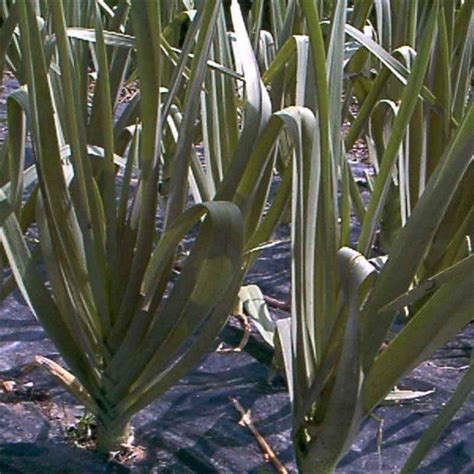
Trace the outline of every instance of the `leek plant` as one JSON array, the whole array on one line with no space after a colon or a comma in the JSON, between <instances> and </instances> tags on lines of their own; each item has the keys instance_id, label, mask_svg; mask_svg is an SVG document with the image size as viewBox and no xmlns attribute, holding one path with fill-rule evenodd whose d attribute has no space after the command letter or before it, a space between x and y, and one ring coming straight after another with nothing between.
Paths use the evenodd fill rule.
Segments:
<instances>
[{"instance_id":1,"label":"leek plant","mask_svg":"<svg viewBox=\"0 0 474 474\"><path fill-rule=\"evenodd\" d=\"M36 171L34 167L24 170L25 164L26 118L20 103L25 99L25 90L19 90L7 99L7 118L8 132L0 152L0 185L3 191L9 198L24 231L30 226L34 211L34 192L23 208L23 189L33 184L36 180ZM5 1L0 6L3 23L0 33L0 73L3 79L4 66L7 59L7 53L13 40L15 27L17 26L17 9L15 3L9 10ZM0 247L0 302L15 288L15 282L13 276L4 276L5 254Z\"/></svg>"},{"instance_id":2,"label":"leek plant","mask_svg":"<svg viewBox=\"0 0 474 474\"><path fill-rule=\"evenodd\" d=\"M7 196L11 207L19 222L22 232L26 233L34 221L36 197L38 192L37 172L34 165L25 166L25 152L27 131L26 116L23 106L27 103L28 97L25 89L21 88L10 95L7 100L7 121L8 131L0 153L0 184L2 192ZM15 279L10 273L7 277L3 270L7 263L3 250L0 246L0 270L2 274L0 278L0 301L7 297L15 287ZM39 249L37 243L33 240L32 253L37 256ZM25 189L30 189L28 198L24 200Z\"/></svg>"},{"instance_id":3,"label":"leek plant","mask_svg":"<svg viewBox=\"0 0 474 474\"><path fill-rule=\"evenodd\" d=\"M90 60L88 44L68 37L65 8L69 3L52 1L47 4L47 18L38 19L37 2L17 2L22 59L27 85L27 101L23 104L33 142L39 186L35 208L43 261L49 284L43 280L21 228L17 211L16 182L10 182L10 192L2 188L0 195L0 238L18 286L28 304L57 347L69 370L46 358L37 358L97 419L97 449L107 452L129 442L131 417L178 381L209 349L232 307L243 277L242 262L243 231L241 213L236 204L218 201L203 203L185 210L184 201L193 127L196 117L219 2L207 3L195 17L196 52L192 60L182 102L182 121L170 178L177 185L171 188L164 225L157 225L159 179L162 167L162 141L167 121L163 95L170 105L176 99L179 77L164 90L161 74L162 40L160 2L131 2L131 16L135 37L136 74L140 84L138 124L132 128L114 129L113 110L130 52L106 44L101 13L96 2L86 2L95 14L95 42L92 59L96 71L93 98L89 97L88 71ZM199 229L194 245L177 279L171 277L178 244L197 224ZM124 135L132 138L124 157L116 154ZM183 63L189 58L176 56Z\"/></svg>"},{"instance_id":4,"label":"leek plant","mask_svg":"<svg viewBox=\"0 0 474 474\"><path fill-rule=\"evenodd\" d=\"M344 162L339 158L345 154L341 131L341 101L345 14L346 2L337 2L329 39L325 42L318 9L313 1L301 0L301 5L306 23L311 50L316 98L315 111L317 124L311 161L294 169L292 204L292 319L278 322L278 330L293 409L293 435L298 464L302 472L333 472L339 460L350 446L360 423L384 398L401 378L459 331L472 319L474 300L471 289L474 282L474 256L458 249L448 266L427 277L423 271L443 224L472 170L474 107L470 103L459 122L455 123L446 147L391 248L385 266L380 270L368 260L383 212L400 148L418 104L433 95L424 85L441 16L439 2L430 2L410 73L401 77L405 83L396 115L388 131L387 143L379 159L380 166L367 209L363 208L361 233L357 251L344 245L343 237L347 219L343 206L350 193ZM392 338L388 338L395 316L408 305L412 310L411 320ZM345 29L396 70L399 62L388 61L385 54L346 24ZM338 180L343 187L342 212L335 198L335 191ZM459 223L454 234L459 243L469 232Z\"/></svg>"},{"instance_id":5,"label":"leek plant","mask_svg":"<svg viewBox=\"0 0 474 474\"><path fill-rule=\"evenodd\" d=\"M98 423L97 446L102 452L114 449L128 440L130 417L179 380L207 351L234 304L243 276L269 238L290 198L292 172L289 166L268 212L266 202L275 167L275 147L284 129L287 133L299 160L309 161L308 147L315 125L313 113L292 106L272 114L267 96L237 2L232 3L233 41L239 55L247 59L243 74L234 72L228 59L229 43L220 2L208 2L196 11L177 9L172 24L162 20L171 13L159 2L132 2L130 26L128 2L123 0L110 15L93 1L84 2L82 11L92 15L76 22L79 12L67 2L34 3L18 2L20 52L27 86L21 112L26 115L34 148L39 185L35 207L42 257L50 287L40 277L7 192L2 193L1 239L20 291L58 348L70 371L40 356L36 361L54 375L96 416ZM216 81L230 94L235 81L246 82L241 131L236 123L240 105L230 97L227 112L234 128L205 128L207 102L219 105L219 96L212 89L200 92ZM212 184L195 152L195 142L219 143L227 149L221 179ZM180 240L200 222L201 229L177 281L171 281L173 264ZM127 77L139 79L140 92L125 106L118 107L120 91ZM174 29L183 28L183 22L189 27L182 46ZM187 210L188 186L197 205ZM224 56L213 55L220 40ZM164 218L157 225L157 210Z\"/></svg>"},{"instance_id":6,"label":"leek plant","mask_svg":"<svg viewBox=\"0 0 474 474\"><path fill-rule=\"evenodd\" d=\"M260 73L257 59L237 0L232 0L230 10L233 32L227 31L223 8L216 8L215 34L210 47L203 87L197 94L199 98L198 120L194 132L180 141L179 131L184 122L183 111L176 105L184 99L184 87L189 73L185 60L174 61L175 69L165 81L166 86L176 94L173 99L167 99L163 107L168 125L163 132L163 170L160 179L160 196L169 203L168 213L179 212L185 200L186 181L194 203L199 203L211 200L232 201L240 208L244 221L244 244L243 253L246 270L250 268L260 250L270 243L271 236L291 198L292 166L285 168L280 174L280 181L273 198L269 198L270 188L276 173L276 151L283 140L291 146L286 151L285 160L289 162L293 152L301 159L306 152L301 143L309 132L302 122L301 113L307 121L312 117L299 106L272 107L270 97ZM163 30L163 42L161 49L165 58L172 61L172 56L181 53L181 58L191 57L196 28L191 27L181 50L167 40L177 39L173 28L196 16L196 10L180 12L172 23ZM114 128L119 137L128 136L132 118L140 100L130 102ZM105 31L104 40L107 45L131 49L135 48L137 38L126 34L117 34ZM71 38L95 42L95 32L85 28L69 28L66 33ZM189 151L189 174L183 171L173 176L175 155L183 157ZM197 150L201 145L203 150L202 159ZM116 142L116 148L121 149L120 137ZM171 189L183 189L179 192L170 193Z\"/></svg>"},{"instance_id":7,"label":"leek plant","mask_svg":"<svg viewBox=\"0 0 474 474\"><path fill-rule=\"evenodd\" d=\"M17 8L15 3L10 9L7 4L4 0L0 5L0 13L2 21L2 27L0 33L0 69L1 77L3 78L4 67L7 59L7 53L11 43L14 38L14 32L17 25Z\"/></svg>"},{"instance_id":8,"label":"leek plant","mask_svg":"<svg viewBox=\"0 0 474 474\"><path fill-rule=\"evenodd\" d=\"M437 28L431 53L425 83L432 94L432 100L428 103L418 102L410 122L410 126L401 144L381 222L380 245L382 251L389 251L391 243L395 240L401 226L405 223L434 170L442 158L452 136L468 109L467 99L472 76L472 43L473 39L472 2L441 2L438 14ZM376 33L380 46L397 58L407 69L411 68L428 17L431 2L410 2L393 6L388 2L376 2L377 29ZM398 112L398 104L402 91L399 81L392 77L382 80L386 73L382 72L371 82L365 83L365 92L358 95L362 102L367 98L372 105L368 127L370 156L377 169L380 165L376 156L381 156L386 145L387 131ZM469 184L472 179L472 170L466 177L438 234L424 265L424 275L428 276L452 263L454 254L463 243L458 241L450 245L461 224L466 229L472 228L472 188ZM376 92L375 84L383 85L382 89ZM352 134L351 140L357 135Z\"/></svg>"},{"instance_id":9,"label":"leek plant","mask_svg":"<svg viewBox=\"0 0 474 474\"><path fill-rule=\"evenodd\" d=\"M18 1L1 0L0 5L0 14L3 20L0 36L0 71L3 77L3 66L7 65L10 71L21 86L18 90L11 94L7 101L7 115L8 135L0 152L0 181L4 193L9 198L24 233L28 232L35 219L35 206L38 188L36 167L28 164L28 168L24 168L25 164L27 120L29 116L28 96L26 86L25 64L23 60L18 19ZM94 25L95 14L93 2L67 2L65 12L68 24L87 27ZM104 2L99 3L100 11L104 14L110 29L123 27L123 20L126 15L128 2L122 1L114 13ZM9 269L3 269L7 264L3 250L0 256L0 266L2 273L0 300L8 296L15 287L15 280ZM45 3L34 2L33 7L39 22L48 16ZM75 52L83 64L87 58L83 47L79 57L80 45L76 45ZM27 240L35 242L34 256L39 256L40 250L32 232ZM81 77L82 89L87 86L87 67ZM62 147L61 154L64 158L70 154L70 150ZM90 148L91 155L98 156L98 150ZM87 90L83 92L83 98L87 101ZM45 34L43 40L52 38ZM54 93L61 94L61 90ZM51 47L45 44L46 49Z\"/></svg>"}]
</instances>

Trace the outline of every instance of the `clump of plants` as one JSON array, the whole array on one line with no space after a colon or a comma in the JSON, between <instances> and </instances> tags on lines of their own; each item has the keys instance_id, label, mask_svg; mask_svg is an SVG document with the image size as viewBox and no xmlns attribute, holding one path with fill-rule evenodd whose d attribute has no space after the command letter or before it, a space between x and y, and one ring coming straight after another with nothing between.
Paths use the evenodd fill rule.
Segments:
<instances>
[{"instance_id":1,"label":"clump of plants","mask_svg":"<svg viewBox=\"0 0 474 474\"><path fill-rule=\"evenodd\" d=\"M120 0L113 5L94 1L1 2L5 20L0 37L0 63L5 60L23 86L8 99L8 137L2 153L0 188L0 240L12 274L2 292L2 298L16 285L60 352L68 370L42 356L36 360L82 402L93 418L82 420L70 434L78 443L94 434L98 451L110 452L130 443L130 418L175 384L208 352L237 302L258 293L258 288L240 288L259 251L272 245L272 232L282 220L291 225L291 318L269 325L266 311L249 310L268 343L275 343L284 366L292 408L294 446L300 472L333 472L352 442L360 424L389 393L399 380L469 323L474 308L473 185L474 108L468 96L472 75L472 2L424 1L417 2L321 1L254 1L245 24L238 2L232 0L227 17L222 2L201 2ZM445 410L407 462L407 473L418 463L470 391L473 382L471 369ZM346 156L357 140L364 140L376 174L368 179L370 197L363 200ZM126 81L137 81L139 91L127 104L117 104ZM28 135L33 145L35 164L25 169L25 149ZM39 240L32 243L24 234L35 222ZM354 220L361 224L356 243L350 235ZM184 241L189 252L178 252Z\"/></svg>"},{"instance_id":2,"label":"clump of plants","mask_svg":"<svg viewBox=\"0 0 474 474\"><path fill-rule=\"evenodd\" d=\"M49 2L43 24L39 22L34 2L17 3L23 67L27 86L27 102L22 104L27 117L34 148L39 187L35 198L36 218L43 261L49 284L47 288L23 234L10 193L0 192L2 244L19 289L59 350L70 370L44 358L38 361L76 396L96 418L96 449L106 452L116 449L129 440L131 417L181 378L208 350L232 308L241 280L242 221L239 209L231 202L212 202L199 204L185 211L181 198L186 182L170 194L165 223L157 227L158 189L162 166L161 141L165 126L161 93L161 12L159 2L133 2L130 13L136 34L136 65L140 88L139 123L128 132L129 142L125 158L116 154L118 131L114 131L112 92L114 72L120 79L130 60L130 50L111 49L106 44L99 5L88 1L89 11L81 8L95 20L94 57L97 61L94 95L90 104L81 80L87 78L90 57L87 43L69 40L63 2ZM197 98L193 91L202 87L216 7L210 6L201 11L195 23L199 53L192 61L182 117L184 122L195 122ZM177 279L171 284L172 270L178 244L197 224L199 228L193 247ZM177 152L173 164L175 177L187 169L187 155ZM111 21L119 29L129 5L122 1ZM49 33L54 49L47 49L43 35ZM146 52L150 43L156 44L155 56L151 58ZM182 133L177 146L190 148Z\"/></svg>"}]
</instances>

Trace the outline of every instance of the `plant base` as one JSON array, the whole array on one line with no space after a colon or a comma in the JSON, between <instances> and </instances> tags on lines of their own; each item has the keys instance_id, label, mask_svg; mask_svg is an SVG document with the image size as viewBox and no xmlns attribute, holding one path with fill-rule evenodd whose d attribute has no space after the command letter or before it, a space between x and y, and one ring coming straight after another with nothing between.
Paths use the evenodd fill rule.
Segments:
<instances>
[{"instance_id":1,"label":"plant base","mask_svg":"<svg viewBox=\"0 0 474 474\"><path fill-rule=\"evenodd\" d=\"M98 421L97 425L96 440L96 450L103 453L109 453L112 451L118 451L125 446L130 445L133 439L133 432L130 423L104 423Z\"/></svg>"}]
</instances>

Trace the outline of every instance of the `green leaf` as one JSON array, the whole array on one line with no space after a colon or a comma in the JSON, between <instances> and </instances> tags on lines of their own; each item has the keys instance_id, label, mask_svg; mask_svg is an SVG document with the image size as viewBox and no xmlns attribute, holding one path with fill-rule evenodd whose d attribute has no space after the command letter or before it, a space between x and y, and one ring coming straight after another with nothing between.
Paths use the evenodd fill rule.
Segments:
<instances>
[{"instance_id":1,"label":"green leaf","mask_svg":"<svg viewBox=\"0 0 474 474\"><path fill-rule=\"evenodd\" d=\"M351 25L346 24L345 27L346 33L352 37L371 52L373 54L384 64L401 83L405 85L408 84L407 80L412 72L408 71L404 65L397 60L381 46L366 35ZM426 101L432 105L434 105L436 99L432 92L423 86L419 92Z\"/></svg>"},{"instance_id":2,"label":"green leaf","mask_svg":"<svg viewBox=\"0 0 474 474\"><path fill-rule=\"evenodd\" d=\"M365 396L364 413L370 412L400 378L421 362L429 357L440 347L470 322L474 308L474 297L471 290L474 284L474 262L471 258L469 267L465 267L463 272L445 283L441 287L421 308L389 345L375 360L367 376L365 387Z\"/></svg>"},{"instance_id":3,"label":"green leaf","mask_svg":"<svg viewBox=\"0 0 474 474\"><path fill-rule=\"evenodd\" d=\"M402 141L406 133L408 125L415 108L417 98L422 86L429 60L437 18L438 3L436 2L431 11L428 23L411 73L406 87L403 91L400 107L393 123L391 135L381 160L380 168L368 208L363 222L358 245L358 250L364 254L368 254L372 246L376 228L380 220L381 213L385 203L390 183L390 179L400 147Z\"/></svg>"},{"instance_id":4,"label":"green leaf","mask_svg":"<svg viewBox=\"0 0 474 474\"><path fill-rule=\"evenodd\" d=\"M255 285L250 285L241 287L238 296L244 310L252 319L259 332L263 338L269 345L273 347L276 328L275 324L269 312L263 295L259 287Z\"/></svg>"},{"instance_id":5,"label":"green leaf","mask_svg":"<svg viewBox=\"0 0 474 474\"><path fill-rule=\"evenodd\" d=\"M348 448L359 425L362 415L362 400L360 396L363 380L360 344L360 316L359 307L361 298L366 291L364 287L371 284L375 271L374 267L359 253L349 248L342 248L338 253L338 272L342 282L342 290L344 299L348 306L348 313L339 360L336 367L336 374L330 397L324 409L324 416L314 427L310 425L311 440L308 444L308 451L302 464L302 471L309 470L316 465L321 472L332 472L339 460Z\"/></svg>"},{"instance_id":6,"label":"green leaf","mask_svg":"<svg viewBox=\"0 0 474 474\"><path fill-rule=\"evenodd\" d=\"M471 132L474 122L474 106L471 107L468 113L448 146L443 162L439 164L437 169L431 178L425 191L420 198L407 223L401 230L396 243L391 251L390 256L381 273L363 311L364 315L365 333L370 335L371 341L366 350L367 364L374 357L383 341L394 317L394 311L388 311L380 314L378 310L408 290L428 248L458 187L472 160L470 152L474 144L474 137ZM403 267L403 272L399 271Z\"/></svg>"}]
</instances>

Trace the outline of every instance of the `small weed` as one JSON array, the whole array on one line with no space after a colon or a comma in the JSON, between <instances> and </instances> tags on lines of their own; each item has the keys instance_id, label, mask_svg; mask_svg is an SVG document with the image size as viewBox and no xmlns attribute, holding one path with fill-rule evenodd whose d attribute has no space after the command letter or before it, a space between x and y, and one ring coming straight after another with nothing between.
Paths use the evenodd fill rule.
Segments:
<instances>
[{"instance_id":1,"label":"small weed","mask_svg":"<svg viewBox=\"0 0 474 474\"><path fill-rule=\"evenodd\" d=\"M95 445L96 421L95 416L86 412L84 415L80 416L75 424L71 425L66 428L66 438L77 446L88 449L94 449Z\"/></svg>"}]
</instances>

